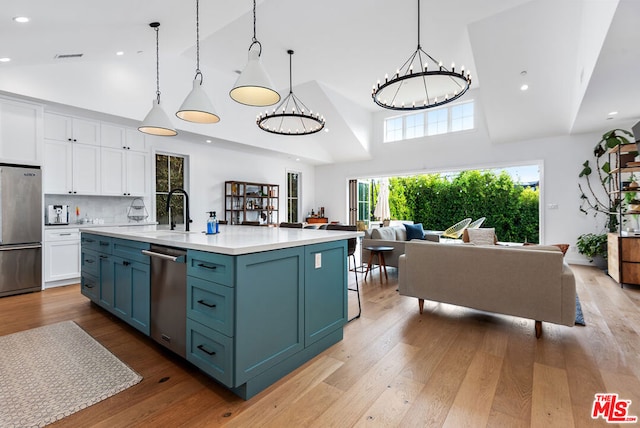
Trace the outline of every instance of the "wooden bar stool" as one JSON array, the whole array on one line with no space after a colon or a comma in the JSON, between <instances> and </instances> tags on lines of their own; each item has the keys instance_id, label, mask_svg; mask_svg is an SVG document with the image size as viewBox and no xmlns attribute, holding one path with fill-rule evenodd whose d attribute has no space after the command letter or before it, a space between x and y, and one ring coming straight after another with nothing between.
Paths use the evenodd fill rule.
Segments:
<instances>
[{"instance_id":1,"label":"wooden bar stool","mask_svg":"<svg viewBox=\"0 0 640 428\"><path fill-rule=\"evenodd\" d=\"M367 276L372 267L374 257L377 257L378 264L378 268L381 269L380 274L380 281L382 284L382 270L384 270L385 279L388 281L386 266L384 255L385 252L391 252L395 248L388 246L369 246L364 248L370 252L370 256L368 262L367 268L365 274L365 281L367 278Z\"/></svg>"}]
</instances>

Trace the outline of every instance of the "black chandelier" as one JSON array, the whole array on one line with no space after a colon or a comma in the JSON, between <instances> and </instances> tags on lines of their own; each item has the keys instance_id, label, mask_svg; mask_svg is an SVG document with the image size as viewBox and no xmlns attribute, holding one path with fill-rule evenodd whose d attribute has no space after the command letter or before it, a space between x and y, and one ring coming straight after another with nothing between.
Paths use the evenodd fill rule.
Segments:
<instances>
[{"instance_id":1,"label":"black chandelier","mask_svg":"<svg viewBox=\"0 0 640 428\"><path fill-rule=\"evenodd\" d=\"M384 82L379 81L373 86L372 95L373 101L380 106L392 110L415 110L433 108L450 102L462 96L468 89L471 83L471 74L462 67L460 72L456 72L454 63L449 70L423 50L420 43L420 0L418 0L418 42L417 49L389 80L389 75L385 75Z\"/></svg>"},{"instance_id":2,"label":"black chandelier","mask_svg":"<svg viewBox=\"0 0 640 428\"><path fill-rule=\"evenodd\" d=\"M309 135L321 131L325 125L325 118L317 113L315 114L293 93L292 86L292 60L293 50L288 50L290 66L290 89L289 93L276 108L273 109L271 113L268 110L264 113L257 116L256 122L261 129L268 132L281 135Z\"/></svg>"}]
</instances>

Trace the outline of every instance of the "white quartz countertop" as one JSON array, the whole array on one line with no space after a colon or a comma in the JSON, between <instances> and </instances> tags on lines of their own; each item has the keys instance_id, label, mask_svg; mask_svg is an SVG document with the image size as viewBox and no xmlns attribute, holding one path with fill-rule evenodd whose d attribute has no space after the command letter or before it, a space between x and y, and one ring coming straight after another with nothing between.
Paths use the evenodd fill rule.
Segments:
<instances>
[{"instance_id":1,"label":"white quartz countertop","mask_svg":"<svg viewBox=\"0 0 640 428\"><path fill-rule=\"evenodd\" d=\"M101 227L101 228L117 226L126 226L139 227L143 226L156 225L156 222L117 222L115 223L106 223L101 224L85 223L73 223L62 225L53 225L45 224L45 230L60 229L69 229L92 228L96 228Z\"/></svg>"},{"instance_id":2,"label":"white quartz countertop","mask_svg":"<svg viewBox=\"0 0 640 428\"><path fill-rule=\"evenodd\" d=\"M239 255L341 240L362 236L363 232L354 232L330 230L302 229L256 226L220 225L220 234L208 235L200 231L186 232L179 230L170 230L153 225L146 226L93 227L89 228L80 227L81 232L181 248L231 255Z\"/></svg>"}]
</instances>

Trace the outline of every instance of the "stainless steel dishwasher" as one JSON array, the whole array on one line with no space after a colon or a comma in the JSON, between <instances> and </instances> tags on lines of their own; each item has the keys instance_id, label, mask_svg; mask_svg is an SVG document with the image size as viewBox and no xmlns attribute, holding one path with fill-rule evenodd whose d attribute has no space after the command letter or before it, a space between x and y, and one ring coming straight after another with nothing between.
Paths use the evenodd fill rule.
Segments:
<instances>
[{"instance_id":1,"label":"stainless steel dishwasher","mask_svg":"<svg viewBox=\"0 0 640 428\"><path fill-rule=\"evenodd\" d=\"M186 359L186 250L152 244L150 250L141 251L151 257L151 286L150 331L152 339Z\"/></svg>"}]
</instances>

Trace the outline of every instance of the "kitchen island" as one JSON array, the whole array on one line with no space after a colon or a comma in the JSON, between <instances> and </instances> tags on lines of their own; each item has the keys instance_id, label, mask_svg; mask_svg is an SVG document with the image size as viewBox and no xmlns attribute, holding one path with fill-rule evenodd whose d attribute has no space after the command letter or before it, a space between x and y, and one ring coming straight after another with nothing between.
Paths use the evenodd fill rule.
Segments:
<instances>
[{"instance_id":1,"label":"kitchen island","mask_svg":"<svg viewBox=\"0 0 640 428\"><path fill-rule=\"evenodd\" d=\"M209 235L198 232L168 231L155 226L94 228L82 230L82 293L96 303L147 335L151 335L155 321L165 315L153 312L154 286L151 281L154 249L162 246L186 250L186 257L176 263L186 263L186 282L175 301L184 314L184 355L186 359L243 398L248 399L291 371L342 339L342 330L347 318L347 239L356 237L362 232L355 232L221 225L221 234Z\"/></svg>"}]
</instances>

